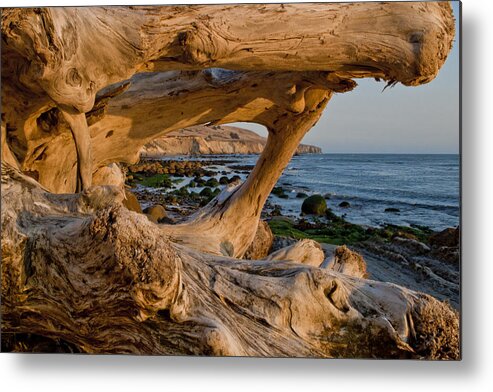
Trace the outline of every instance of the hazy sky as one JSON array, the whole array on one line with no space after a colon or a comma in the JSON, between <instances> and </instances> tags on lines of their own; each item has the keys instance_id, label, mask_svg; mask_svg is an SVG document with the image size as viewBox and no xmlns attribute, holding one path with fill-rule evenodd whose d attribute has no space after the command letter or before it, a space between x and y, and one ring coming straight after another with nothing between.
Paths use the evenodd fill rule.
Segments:
<instances>
[{"instance_id":1,"label":"hazy sky","mask_svg":"<svg viewBox=\"0 0 493 392\"><path fill-rule=\"evenodd\" d=\"M314 128L305 137L302 142L319 146L327 153L359 152L382 153L459 153L459 44L458 40L459 22L459 3L455 1L452 3L456 24L456 38L451 52L436 78L430 83L416 87L407 87L399 84L382 92L386 82L377 82L372 79L357 79L358 86L351 92L334 95L328 104L321 118ZM256 131L264 136L268 135L265 128L254 124L238 123L235 124Z\"/></svg>"}]
</instances>

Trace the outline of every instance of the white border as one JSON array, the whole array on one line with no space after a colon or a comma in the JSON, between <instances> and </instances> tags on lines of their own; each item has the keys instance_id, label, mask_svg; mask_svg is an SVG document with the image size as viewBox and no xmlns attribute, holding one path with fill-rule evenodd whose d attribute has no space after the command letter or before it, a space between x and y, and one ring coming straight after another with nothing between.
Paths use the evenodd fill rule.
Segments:
<instances>
[{"instance_id":1,"label":"white border","mask_svg":"<svg viewBox=\"0 0 493 392\"><path fill-rule=\"evenodd\" d=\"M493 386L492 327L491 278L493 274L492 242L493 174L493 128L491 122L492 105L491 100L493 65L491 43L493 39L492 1L463 0L463 131L462 135L463 179L463 361L454 363L405 361L302 360L170 357L75 356L67 355L26 355L0 354L0 388L5 391L54 391L59 390L91 392L100 390L113 391L202 391L255 392L259 390L309 392L318 390L347 391L357 390L366 392L388 390L403 391L489 391ZM24 1L2 0L2 6L64 5L96 5L102 2L88 1ZM168 1L108 1L103 4L158 4L173 3ZM201 1L178 0L174 3L188 4L205 3ZM217 0L210 3L228 3Z\"/></svg>"}]
</instances>

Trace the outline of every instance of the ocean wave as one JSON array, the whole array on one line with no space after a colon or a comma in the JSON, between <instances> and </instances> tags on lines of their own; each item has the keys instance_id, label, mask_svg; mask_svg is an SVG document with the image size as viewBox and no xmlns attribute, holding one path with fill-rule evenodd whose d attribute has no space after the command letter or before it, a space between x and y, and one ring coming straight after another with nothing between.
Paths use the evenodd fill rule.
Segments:
<instances>
[{"instance_id":1,"label":"ocean wave","mask_svg":"<svg viewBox=\"0 0 493 392\"><path fill-rule=\"evenodd\" d=\"M300 191L309 194L317 193L322 194L331 193L331 197L326 203L339 214L346 213L349 220L356 222L361 221L375 223L385 221L400 224L414 223L435 228L455 226L459 223L460 206L459 191L459 155L414 155L392 154L318 154L295 156L285 170L278 183L291 193ZM287 200L274 197L275 203L293 211L299 211L303 200L293 197ZM343 209L338 207L339 202L344 200L351 202L351 208ZM384 208L397 208L402 211L397 214L386 213Z\"/></svg>"}]
</instances>

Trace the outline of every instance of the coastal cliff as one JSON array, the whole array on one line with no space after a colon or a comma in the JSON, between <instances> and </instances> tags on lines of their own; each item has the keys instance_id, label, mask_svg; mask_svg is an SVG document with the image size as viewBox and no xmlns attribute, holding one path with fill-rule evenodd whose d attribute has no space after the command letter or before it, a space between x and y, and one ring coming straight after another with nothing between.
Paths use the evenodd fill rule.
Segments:
<instances>
[{"instance_id":1,"label":"coastal cliff","mask_svg":"<svg viewBox=\"0 0 493 392\"><path fill-rule=\"evenodd\" d=\"M141 156L152 157L156 157L166 155L188 155L211 154L260 154L263 150L267 142L266 138L259 135L252 131L241 128L229 126L216 126L195 126L186 128L172 132L145 145L141 151ZM300 144L297 149L295 154L316 154L322 152L321 148L316 146L310 145Z\"/></svg>"}]
</instances>

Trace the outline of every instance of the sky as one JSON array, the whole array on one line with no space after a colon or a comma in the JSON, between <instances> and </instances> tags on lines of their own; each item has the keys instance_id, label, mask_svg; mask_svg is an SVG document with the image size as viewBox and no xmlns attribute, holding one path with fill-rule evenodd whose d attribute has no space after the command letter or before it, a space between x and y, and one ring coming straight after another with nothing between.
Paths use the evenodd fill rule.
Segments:
<instances>
[{"instance_id":1,"label":"sky","mask_svg":"<svg viewBox=\"0 0 493 392\"><path fill-rule=\"evenodd\" d=\"M436 78L430 83L415 87L409 87L399 84L382 92L386 82L377 82L373 79L357 79L358 87L351 92L334 95L329 102L321 118L303 139L303 143L319 145L325 153L427 153L438 154L459 152L459 43L458 39L459 23L459 2L455 0L452 4L456 25L456 37L451 52ZM264 127L257 124L235 123L235 125L250 129L264 136L268 134Z\"/></svg>"}]
</instances>

